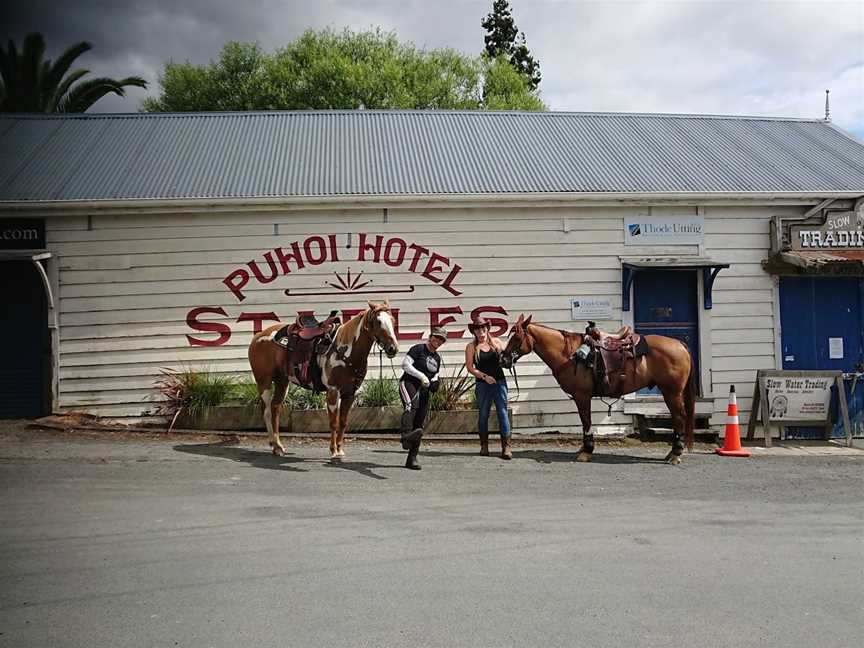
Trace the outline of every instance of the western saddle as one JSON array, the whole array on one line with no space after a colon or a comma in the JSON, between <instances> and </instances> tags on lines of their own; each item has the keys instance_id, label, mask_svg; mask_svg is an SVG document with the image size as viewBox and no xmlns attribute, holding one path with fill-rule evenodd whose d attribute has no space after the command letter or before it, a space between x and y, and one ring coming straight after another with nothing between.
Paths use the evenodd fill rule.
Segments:
<instances>
[{"instance_id":1,"label":"western saddle","mask_svg":"<svg viewBox=\"0 0 864 648\"><path fill-rule=\"evenodd\" d=\"M633 333L631 327L626 325L614 333L605 332L597 328L595 322L589 321L583 339L583 343L589 346L592 352L589 356L586 363L593 370L595 379L595 396L613 396L620 392L619 386L620 380L626 378L626 365L627 361L645 353L640 344L643 336Z\"/></svg>"},{"instance_id":2,"label":"western saddle","mask_svg":"<svg viewBox=\"0 0 864 648\"><path fill-rule=\"evenodd\" d=\"M273 340L287 351L287 372L295 378L298 384L314 391L324 391L325 387L321 379L321 369L317 363L317 355L326 352L334 341L335 333L341 323L337 310L332 310L326 319L318 321L313 314L299 314L294 322L281 328L274 336Z\"/></svg>"}]
</instances>

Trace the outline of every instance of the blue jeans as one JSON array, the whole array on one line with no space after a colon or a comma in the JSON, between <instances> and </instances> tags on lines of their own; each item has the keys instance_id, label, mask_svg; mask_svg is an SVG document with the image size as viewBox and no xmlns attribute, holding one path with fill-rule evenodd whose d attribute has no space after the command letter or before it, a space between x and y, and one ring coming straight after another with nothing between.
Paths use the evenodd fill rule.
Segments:
<instances>
[{"instance_id":1,"label":"blue jeans","mask_svg":"<svg viewBox=\"0 0 864 648\"><path fill-rule=\"evenodd\" d=\"M501 437L509 437L511 429L507 411L507 405L508 391L506 379L490 385L483 381L477 381L475 388L477 405L479 410L478 431L481 436L488 435L488 420L492 404L494 400L499 423Z\"/></svg>"}]
</instances>

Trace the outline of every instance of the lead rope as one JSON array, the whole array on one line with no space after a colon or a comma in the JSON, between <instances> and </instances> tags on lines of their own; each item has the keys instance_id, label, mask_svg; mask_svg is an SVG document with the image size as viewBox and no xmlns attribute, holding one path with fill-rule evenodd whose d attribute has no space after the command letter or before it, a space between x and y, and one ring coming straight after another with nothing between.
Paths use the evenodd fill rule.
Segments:
<instances>
[{"instance_id":1,"label":"lead rope","mask_svg":"<svg viewBox=\"0 0 864 648\"><path fill-rule=\"evenodd\" d=\"M511 364L510 371L513 377L517 392L517 400L518 400L520 393L517 374L516 369L516 363L515 361Z\"/></svg>"}]
</instances>

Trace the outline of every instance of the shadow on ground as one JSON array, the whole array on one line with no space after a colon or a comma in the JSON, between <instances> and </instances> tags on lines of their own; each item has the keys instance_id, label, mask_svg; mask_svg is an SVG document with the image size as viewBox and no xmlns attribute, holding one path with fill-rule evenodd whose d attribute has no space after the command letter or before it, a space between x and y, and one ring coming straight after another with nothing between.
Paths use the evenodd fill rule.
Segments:
<instances>
[{"instance_id":1,"label":"shadow on ground","mask_svg":"<svg viewBox=\"0 0 864 648\"><path fill-rule=\"evenodd\" d=\"M514 449L512 461L529 460L544 464L567 463L572 463L576 461L577 449L559 450L537 449ZM665 464L665 454L656 456L640 456L616 454L611 454L601 449L596 449L590 463L603 464ZM419 457L476 457L480 459L479 450L473 448L461 448L435 449L435 445L430 447L421 447ZM377 449L372 452L388 454L406 454L405 450L389 449ZM496 450L490 447L490 456L481 458L485 459L503 461L500 457L500 450Z\"/></svg>"},{"instance_id":2,"label":"shadow on ground","mask_svg":"<svg viewBox=\"0 0 864 648\"><path fill-rule=\"evenodd\" d=\"M269 449L263 450L251 449L223 443L206 443L204 444L179 444L172 446L175 451L196 455L220 458L245 463L253 467L302 473L309 472L310 468L315 465L352 471L370 478L382 480L387 478L374 472L375 469L384 469L401 468L401 465L384 465L375 463L346 460L332 462L328 457L314 458L307 458L292 456L290 450L286 456L278 457L273 455ZM298 467L309 464L309 468Z\"/></svg>"}]
</instances>

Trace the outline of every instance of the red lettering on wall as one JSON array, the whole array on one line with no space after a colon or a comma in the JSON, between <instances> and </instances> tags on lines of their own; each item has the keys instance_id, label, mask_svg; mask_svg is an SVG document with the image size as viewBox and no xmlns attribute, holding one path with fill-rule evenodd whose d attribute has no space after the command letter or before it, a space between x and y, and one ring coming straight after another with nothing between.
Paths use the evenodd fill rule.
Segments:
<instances>
[{"instance_id":1,"label":"red lettering on wall","mask_svg":"<svg viewBox=\"0 0 864 648\"><path fill-rule=\"evenodd\" d=\"M222 281L237 298L241 302L245 299L245 295L240 290L249 282L249 273L243 269L237 269L231 273Z\"/></svg>"},{"instance_id":2,"label":"red lettering on wall","mask_svg":"<svg viewBox=\"0 0 864 648\"><path fill-rule=\"evenodd\" d=\"M342 315L342 322L346 323L355 316L363 311L365 309L342 309L341 313Z\"/></svg>"},{"instance_id":3,"label":"red lettering on wall","mask_svg":"<svg viewBox=\"0 0 864 648\"><path fill-rule=\"evenodd\" d=\"M257 334L263 330L263 321L280 321L279 317L273 312L242 312L237 319L237 322L249 321L253 321L253 334Z\"/></svg>"},{"instance_id":4,"label":"red lettering on wall","mask_svg":"<svg viewBox=\"0 0 864 648\"><path fill-rule=\"evenodd\" d=\"M256 261L249 261L247 264L258 281L263 284L269 283L273 281L277 278L278 272L276 265L273 260L272 256L272 252L268 252L263 255L267 263L270 270L269 275L265 277L262 273Z\"/></svg>"},{"instance_id":5,"label":"red lettering on wall","mask_svg":"<svg viewBox=\"0 0 864 648\"><path fill-rule=\"evenodd\" d=\"M398 267L404 260L406 252L406 243L403 239L396 237L389 239L384 250L384 260L385 264L391 267Z\"/></svg>"},{"instance_id":6,"label":"red lettering on wall","mask_svg":"<svg viewBox=\"0 0 864 648\"><path fill-rule=\"evenodd\" d=\"M450 313L462 314L462 309L458 306L450 307L429 307L428 310L430 314L430 329L439 326L445 327L449 324L456 322L456 318L452 316L440 317L445 314ZM464 329L457 332L453 331L448 331L448 338L461 338L464 334Z\"/></svg>"},{"instance_id":7,"label":"red lettering on wall","mask_svg":"<svg viewBox=\"0 0 864 648\"><path fill-rule=\"evenodd\" d=\"M383 236L379 235L376 236L374 245L366 242L366 233L359 233L358 256L357 261L363 261L367 260L365 254L367 251L372 250L374 255L372 260L376 263L380 263L381 245L382 247Z\"/></svg>"},{"instance_id":8,"label":"red lettering on wall","mask_svg":"<svg viewBox=\"0 0 864 648\"><path fill-rule=\"evenodd\" d=\"M424 271L422 272L422 276L436 283L440 283L441 279L432 274L443 271L449 264L449 259L436 253L432 253ZM440 266L438 262L444 262Z\"/></svg>"},{"instance_id":9,"label":"red lettering on wall","mask_svg":"<svg viewBox=\"0 0 864 648\"><path fill-rule=\"evenodd\" d=\"M206 306L191 309L186 318L187 326L194 331L218 334L214 339L204 339L190 335L186 335L190 346L219 346L228 342L232 334L232 328L228 323L202 321L201 317L207 315L229 316L221 306ZM489 320L492 326L490 333L494 336L506 335L508 329L507 312L502 306L485 305L477 307L470 311L470 318L482 316ZM442 307L429 307L429 328L440 326L448 327L457 323L457 315L463 314L462 308L457 305ZM262 331L268 321L281 322L280 317L273 312L241 312L235 322L252 322L253 334ZM394 321L394 330L399 341L421 340L428 334L428 330L418 331L400 331L399 326L400 308L391 308ZM341 310L342 322L346 322L365 309L357 308L346 308ZM465 338L465 329L447 331L450 338ZM300 310L296 315L315 315L313 310ZM489 314L499 314L506 317L496 317ZM295 316L291 314L292 321Z\"/></svg>"},{"instance_id":10,"label":"red lettering on wall","mask_svg":"<svg viewBox=\"0 0 864 648\"><path fill-rule=\"evenodd\" d=\"M303 248L305 253L306 259L310 265L321 265L327 258L327 251L323 237L317 236L311 236L304 241Z\"/></svg>"},{"instance_id":11,"label":"red lettering on wall","mask_svg":"<svg viewBox=\"0 0 864 648\"><path fill-rule=\"evenodd\" d=\"M291 244L291 253L285 254L284 249L280 247L274 249L281 266L283 274L288 274L292 271L289 266L289 262L292 261L296 264L297 269L301 269L305 266L300 249L299 245L296 241Z\"/></svg>"},{"instance_id":12,"label":"red lettering on wall","mask_svg":"<svg viewBox=\"0 0 864 648\"><path fill-rule=\"evenodd\" d=\"M509 328L508 321L502 318L491 317L483 313L499 313L505 315L509 313L501 306L479 306L471 311L471 317L472 321L479 317L483 317L489 321L491 325L490 330L490 335L497 337L506 334Z\"/></svg>"},{"instance_id":13,"label":"red lettering on wall","mask_svg":"<svg viewBox=\"0 0 864 648\"><path fill-rule=\"evenodd\" d=\"M191 346L218 346L226 343L231 338L231 328L226 324L219 322L203 322L198 320L198 317L203 314L216 314L227 318L227 314L223 308L218 307L200 307L190 310L186 318L186 324L192 329L197 331L217 333L220 335L214 340L206 340L193 337L187 334L186 337Z\"/></svg>"},{"instance_id":14,"label":"red lettering on wall","mask_svg":"<svg viewBox=\"0 0 864 648\"><path fill-rule=\"evenodd\" d=\"M452 288L451 284L462 268L459 264L454 264L453 268L445 280L444 280L440 286L452 294L457 296L462 294L462 292Z\"/></svg>"},{"instance_id":15,"label":"red lettering on wall","mask_svg":"<svg viewBox=\"0 0 864 648\"><path fill-rule=\"evenodd\" d=\"M394 307L391 311L394 322L394 330L397 340L419 340L423 338L423 332L418 332L400 331L399 326L399 309Z\"/></svg>"},{"instance_id":16,"label":"red lettering on wall","mask_svg":"<svg viewBox=\"0 0 864 648\"><path fill-rule=\"evenodd\" d=\"M309 236L301 242L293 241L288 248L277 247L263 253L261 259L253 259L230 273L221 281L240 302L247 298L243 291L252 276L262 285L274 282L280 275L288 275L294 270L301 270L307 265L318 266L327 262L339 263L337 234ZM360 232L357 256L357 262L383 263L392 268L406 268L408 272L419 273L426 279L441 286L446 291L457 296L463 293L452 286L463 268L452 262L446 257L416 243L409 244L405 239L397 236L386 238L382 235L372 235ZM358 290L367 284L348 287L342 282L346 291ZM335 273L338 279L340 270L336 268ZM346 243L346 249L351 247L350 243Z\"/></svg>"},{"instance_id":17,"label":"red lettering on wall","mask_svg":"<svg viewBox=\"0 0 864 648\"><path fill-rule=\"evenodd\" d=\"M429 250L425 248L414 243L409 246L409 249L415 251L415 253L409 266L409 271L413 273L417 271L417 266L421 256L428 254Z\"/></svg>"}]
</instances>

